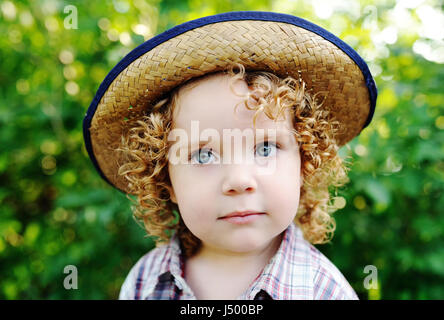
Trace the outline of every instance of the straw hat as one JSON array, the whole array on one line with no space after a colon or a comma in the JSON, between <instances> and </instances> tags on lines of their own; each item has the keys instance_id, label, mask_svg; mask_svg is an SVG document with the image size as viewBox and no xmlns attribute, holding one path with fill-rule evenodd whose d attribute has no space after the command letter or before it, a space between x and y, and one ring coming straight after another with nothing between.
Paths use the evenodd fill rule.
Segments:
<instances>
[{"instance_id":1,"label":"straw hat","mask_svg":"<svg viewBox=\"0 0 444 320\"><path fill-rule=\"evenodd\" d=\"M112 185L125 192L128 190L127 182L117 174L120 154L115 151L121 140L121 135L129 120L149 111L151 106L175 87L192 78L224 69L229 61L243 63L247 70L259 70L270 71L281 77L292 76L296 79L300 76L313 93L322 91L327 93L323 106L330 111L341 124L341 130L336 138L339 145L343 145L361 132L370 122L374 112L377 94L376 86L366 63L351 47L329 32L303 19L290 15L267 12L246 11L242 12L230 12L202 18L184 23L164 32L140 45L123 58L111 71L101 84L84 118L83 127L86 148L93 163L102 177Z\"/></svg>"}]
</instances>

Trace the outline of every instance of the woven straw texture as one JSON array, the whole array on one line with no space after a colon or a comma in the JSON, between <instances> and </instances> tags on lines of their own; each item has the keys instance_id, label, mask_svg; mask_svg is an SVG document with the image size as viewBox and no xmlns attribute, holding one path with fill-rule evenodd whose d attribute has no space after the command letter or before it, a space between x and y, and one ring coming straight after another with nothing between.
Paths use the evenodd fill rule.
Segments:
<instances>
[{"instance_id":1,"label":"woven straw texture","mask_svg":"<svg viewBox=\"0 0 444 320\"><path fill-rule=\"evenodd\" d=\"M347 143L361 131L369 113L370 107L369 93L361 71L351 58L335 45L316 34L291 24L277 22L245 20L247 21L228 21L206 25L186 32L162 43L133 61L128 67L115 78L100 101L91 123L90 132L93 151L99 165L107 179L119 189L127 191L127 182L117 175L118 165L123 162L119 153L115 151L121 140L121 134L131 119L149 110L151 106L173 88L192 78L224 69L228 62L240 62L249 70L261 70L270 71L282 77L291 76L296 78L300 77L313 92L325 92L326 99L323 106L330 111L341 124L341 130L336 138L340 145Z\"/></svg>"}]
</instances>

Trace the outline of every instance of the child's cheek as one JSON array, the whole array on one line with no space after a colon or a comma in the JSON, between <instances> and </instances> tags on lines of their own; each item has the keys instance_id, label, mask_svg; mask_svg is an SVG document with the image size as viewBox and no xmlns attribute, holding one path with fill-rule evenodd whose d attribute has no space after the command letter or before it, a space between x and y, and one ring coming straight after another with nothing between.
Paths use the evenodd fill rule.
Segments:
<instances>
[{"instance_id":1,"label":"child's cheek","mask_svg":"<svg viewBox=\"0 0 444 320\"><path fill-rule=\"evenodd\" d=\"M189 194L179 207L182 217L186 225L195 236L200 237L208 232L208 230L211 230L212 225L217 217L214 208L212 208L211 203L207 198L203 197L199 197L194 194L193 195Z\"/></svg>"},{"instance_id":2,"label":"child's cheek","mask_svg":"<svg viewBox=\"0 0 444 320\"><path fill-rule=\"evenodd\" d=\"M179 206L183 215L185 216L184 219L189 221L196 220L204 224L214 210L215 198L214 199L215 192L215 188L214 184L215 180L208 168L196 167L188 167L179 175L177 175L176 186L178 198Z\"/></svg>"},{"instance_id":3,"label":"child's cheek","mask_svg":"<svg viewBox=\"0 0 444 320\"><path fill-rule=\"evenodd\" d=\"M296 212L298 207L299 202L301 177L298 161L286 159L285 161L280 161L273 177L268 184L268 191L270 195L270 199L275 207L281 208L280 210L288 212Z\"/></svg>"}]
</instances>

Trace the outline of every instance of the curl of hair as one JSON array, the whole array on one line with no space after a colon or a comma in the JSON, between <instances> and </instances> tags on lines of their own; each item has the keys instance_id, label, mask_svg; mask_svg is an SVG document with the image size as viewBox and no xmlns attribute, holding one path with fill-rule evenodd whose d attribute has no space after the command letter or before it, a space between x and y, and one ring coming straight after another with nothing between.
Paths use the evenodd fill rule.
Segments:
<instances>
[{"instance_id":1,"label":"curl of hair","mask_svg":"<svg viewBox=\"0 0 444 320\"><path fill-rule=\"evenodd\" d=\"M313 244L327 243L333 236L336 225L332 214L336 209L332 200L330 189L340 187L348 182L346 164L338 155L338 147L333 135L338 129L338 122L331 118L328 112L321 108L318 97L307 92L303 80L290 77L283 79L272 73L263 71L246 72L242 64L232 64L223 72L231 76L231 84L240 79L245 81L250 89L244 100L244 106L251 110L256 110L253 120L254 125L258 115L262 112L271 119L278 120L288 110L293 118L294 133L300 149L302 183L300 193L300 201L298 211L295 216L295 223L299 225L306 239ZM174 231L177 231L185 257L193 256L201 246L200 240L191 233L181 219L177 205L170 201L171 183L168 171L168 155L169 145L168 136L172 127L174 110L177 106L177 100L182 88L193 86L210 74L191 81L172 91L170 95L156 104L148 115L143 115L137 119L130 120L129 130L122 135L121 145L117 150L124 153L125 161L119 168L118 174L126 177L130 189L129 193L137 197L132 206L133 214L137 221L142 221L149 236L154 236L156 243L168 241Z\"/></svg>"}]
</instances>

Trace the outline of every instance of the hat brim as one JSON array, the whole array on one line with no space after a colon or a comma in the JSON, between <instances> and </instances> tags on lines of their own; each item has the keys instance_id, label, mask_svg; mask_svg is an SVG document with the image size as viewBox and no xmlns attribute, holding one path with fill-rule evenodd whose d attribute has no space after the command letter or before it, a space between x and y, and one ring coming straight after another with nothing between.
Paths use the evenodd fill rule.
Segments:
<instances>
[{"instance_id":1,"label":"hat brim","mask_svg":"<svg viewBox=\"0 0 444 320\"><path fill-rule=\"evenodd\" d=\"M110 72L100 86L85 116L83 126L85 145L91 159L103 179L124 192L128 191L127 182L117 173L121 155L114 150L120 145L122 132L130 119L148 111L153 104L174 88L193 78L225 69L229 63L238 62L243 64L247 70L259 70L270 71L282 77L291 76L296 78L301 77L312 92L323 92L325 99L323 105L340 124L340 130L335 138L339 145L343 145L361 132L371 121L375 108L377 93L376 86L366 63L351 47L326 30L303 19L290 15L268 12L247 11L224 13L187 22L164 32L140 45L123 58Z\"/></svg>"}]
</instances>

